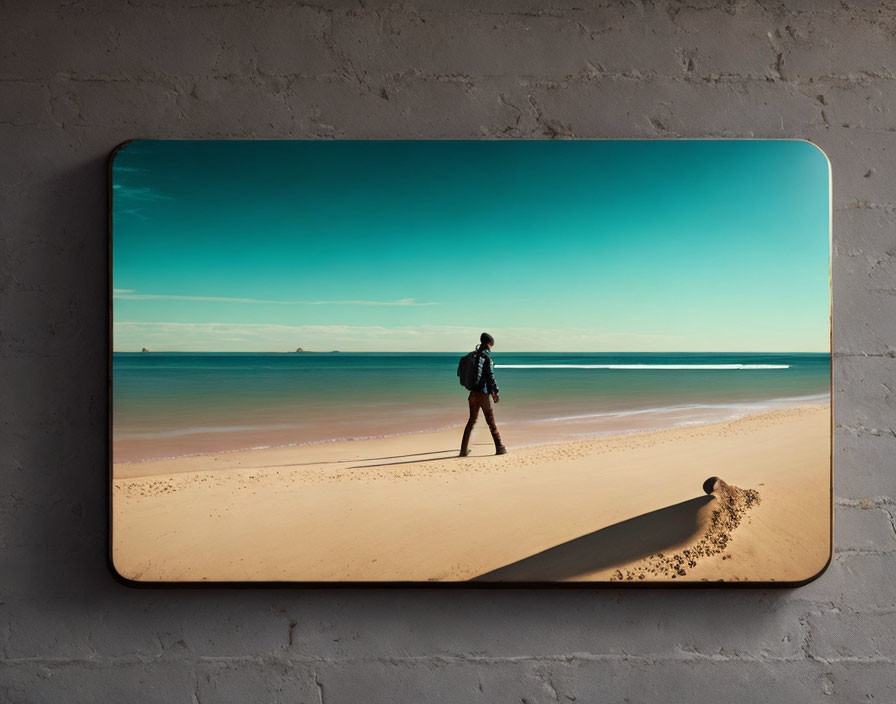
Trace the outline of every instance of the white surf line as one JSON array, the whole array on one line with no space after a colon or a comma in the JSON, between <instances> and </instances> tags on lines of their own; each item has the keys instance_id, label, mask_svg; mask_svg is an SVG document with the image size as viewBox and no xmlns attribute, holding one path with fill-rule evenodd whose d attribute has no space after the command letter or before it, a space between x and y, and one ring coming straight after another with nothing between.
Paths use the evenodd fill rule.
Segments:
<instances>
[{"instance_id":1,"label":"white surf line","mask_svg":"<svg viewBox=\"0 0 896 704\"><path fill-rule=\"evenodd\" d=\"M755 370L778 369L788 369L791 365L751 364L708 364L702 365L698 364L692 365L659 364L653 365L633 364L600 365L592 364L495 364L496 368L505 369L593 369L616 370Z\"/></svg>"}]
</instances>

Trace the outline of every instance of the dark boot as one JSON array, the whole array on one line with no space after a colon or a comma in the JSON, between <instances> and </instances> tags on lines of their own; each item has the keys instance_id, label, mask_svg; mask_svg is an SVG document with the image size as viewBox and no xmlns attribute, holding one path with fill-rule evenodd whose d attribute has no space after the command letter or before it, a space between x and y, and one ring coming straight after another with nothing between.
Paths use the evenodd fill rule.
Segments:
<instances>
[{"instance_id":1,"label":"dark boot","mask_svg":"<svg viewBox=\"0 0 896 704\"><path fill-rule=\"evenodd\" d=\"M468 448L472 427L468 425L465 429L459 454L460 457L465 457L469 455L471 451Z\"/></svg>"},{"instance_id":2,"label":"dark boot","mask_svg":"<svg viewBox=\"0 0 896 704\"><path fill-rule=\"evenodd\" d=\"M468 397L469 413L469 417L463 435L459 457L467 457L470 453L468 446L472 430L476 422L479 412L479 403L478 398L482 395L475 392L471 392Z\"/></svg>"},{"instance_id":3,"label":"dark boot","mask_svg":"<svg viewBox=\"0 0 896 704\"><path fill-rule=\"evenodd\" d=\"M503 445L494 416L493 410L491 406L487 401L488 397L486 395L486 404L483 408L485 418L492 436L496 450L496 454L506 454L506 449Z\"/></svg>"},{"instance_id":4,"label":"dark boot","mask_svg":"<svg viewBox=\"0 0 896 704\"><path fill-rule=\"evenodd\" d=\"M505 446L503 444L499 433L496 430L492 432L492 437L495 445L496 451L496 455L506 454L507 451Z\"/></svg>"}]
</instances>

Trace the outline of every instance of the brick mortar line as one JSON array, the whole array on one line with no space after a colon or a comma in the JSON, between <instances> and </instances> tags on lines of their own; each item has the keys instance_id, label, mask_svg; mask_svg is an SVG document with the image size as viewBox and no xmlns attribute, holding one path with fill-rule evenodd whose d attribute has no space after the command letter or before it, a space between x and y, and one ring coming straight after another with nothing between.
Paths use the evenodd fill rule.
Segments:
<instances>
[{"instance_id":1,"label":"brick mortar line","mask_svg":"<svg viewBox=\"0 0 896 704\"><path fill-rule=\"evenodd\" d=\"M814 143L823 144L823 135L847 132L893 138L896 134L896 126L892 129L867 128L859 125L831 130L809 123L807 131L798 127L785 136L776 130L762 130L757 134L755 130L717 130L696 132L652 129L638 132L632 131L624 137L612 137L564 129L549 116L543 116L540 120L533 114L537 121L530 126L521 128L498 123L483 126L487 131L478 130L446 137L439 131L433 133L431 127L424 132L391 132L388 137L378 135L369 139L399 138L404 139L527 139L627 139L636 140L669 139L693 140L708 139L747 139L751 140L806 139ZM178 138L205 139L305 139L309 138L332 139L364 139L343 128L320 127L312 118L310 128L297 133L288 127L269 130L238 128L218 129L192 128L175 132ZM96 123L90 121L61 123L43 119L36 122L2 121L0 125L14 129L34 129L55 130L61 133L79 134L96 127ZM863 210L884 212L888 215L896 215L896 204L836 205L833 212ZM105 126L123 127L144 125L139 118L110 117ZM160 132L171 133L170 127L156 125L153 129ZM545 130L545 121L558 126L552 133Z\"/></svg>"},{"instance_id":2,"label":"brick mortar line","mask_svg":"<svg viewBox=\"0 0 896 704\"><path fill-rule=\"evenodd\" d=\"M732 656L702 653L678 648L683 657L655 655L625 654L595 654L579 653L571 655L539 656L506 656L446 655L440 654L394 657L324 657L260 655L256 656L196 656L189 658L182 656L114 656L110 657L54 658L29 657L0 659L0 664L16 667L36 664L68 666L89 665L109 666L167 664L188 662L194 665L201 664L280 664L309 666L355 664L374 664L398 666L412 664L441 664L445 665L472 664L481 665L528 664L532 665L628 662L651 664L662 662L679 662L752 663L760 664L816 661L825 663L843 661L896 663L892 658L859 658L853 655L840 658L824 658L810 654L799 656L765 657L752 655Z\"/></svg>"},{"instance_id":3,"label":"brick mortar line","mask_svg":"<svg viewBox=\"0 0 896 704\"><path fill-rule=\"evenodd\" d=\"M653 70L641 71L617 71L600 68L588 61L589 68L573 74L564 74L555 78L533 74L505 73L470 74L463 72L430 73L415 69L369 74L362 84L378 79L456 82L474 82L478 80L499 80L512 79L519 83L530 83L539 87L557 87L567 83L593 83L600 80L658 81L700 85L774 84L780 86L803 87L815 90L826 87L825 82L843 82L852 87L859 85L870 85L875 82L896 83L896 73L887 75L864 71L853 74L822 74L798 78L786 78L771 71L765 74L726 72L688 75L680 73L668 74ZM85 73L60 71L40 78L27 78L15 76L0 76L0 86L4 83L39 85L46 87L66 82L139 83L181 82L200 79L232 82L242 79L259 82L266 80L305 80L343 82L357 84L356 78L346 75L344 71L313 73L268 73L256 70L242 73L180 73L142 72L134 74ZM815 100L815 96L806 95L807 99Z\"/></svg>"},{"instance_id":4,"label":"brick mortar line","mask_svg":"<svg viewBox=\"0 0 896 704\"><path fill-rule=\"evenodd\" d=\"M891 550L887 551L874 549L852 548L834 548L834 558L845 557L865 556L890 557L894 551Z\"/></svg>"},{"instance_id":5,"label":"brick mortar line","mask_svg":"<svg viewBox=\"0 0 896 704\"><path fill-rule=\"evenodd\" d=\"M835 497L835 505L839 507L850 508L855 508L863 510L881 509L896 508L896 498L883 497L863 498L858 499Z\"/></svg>"},{"instance_id":6,"label":"brick mortar line","mask_svg":"<svg viewBox=\"0 0 896 704\"><path fill-rule=\"evenodd\" d=\"M230 87L242 81L249 85L261 86L267 81L310 81L347 84L355 86L372 84L383 80L394 82L432 82L474 84L478 81L512 80L521 87L556 88L569 84L577 83L585 85L603 80L624 80L634 82L660 81L699 85L708 85L750 83L768 83L767 77L745 76L738 80L731 74L732 80L713 80L693 79L655 74L629 74L622 72L605 73L585 76L567 76L557 79L513 73L499 74L467 74L462 72L433 74L402 72L385 72L381 74L368 74L364 79L356 80L341 72L316 74L268 74L253 72L237 74L163 74L110 75L106 74L60 75L37 79L0 78L0 86L4 83L33 85L48 88L69 83L134 84L156 84L166 88L173 88L175 83L200 80L226 82ZM779 79L773 81L780 85L788 85ZM789 85L798 86L802 83L793 82ZM806 82L806 87L818 85ZM813 100L815 96L804 96Z\"/></svg>"},{"instance_id":7,"label":"brick mortar line","mask_svg":"<svg viewBox=\"0 0 896 704\"><path fill-rule=\"evenodd\" d=\"M178 5L179 9L195 10L243 9L248 6L254 9L270 9L290 10L298 8L329 14L350 11L358 15L368 14L379 17L389 14L396 16L452 16L463 15L492 18L497 17L558 18L568 15L592 13L598 11L618 9L619 3L611 2L590 5L586 8L579 5L564 7L551 6L546 8L534 2L530 7L504 11L486 11L465 7L442 10L438 8L428 8L421 13L414 7L402 7L396 11L389 7L367 8L351 1L341 5L305 2L292 3L288 2L240 2L213 1ZM829 9L822 7L810 9L789 8L786 2L771 5L755 2L750 9L758 9L761 15L782 19L804 16L834 18L866 19L873 24L886 22L877 11L861 7L849 7L849 13L844 13L843 8ZM101 6L73 6L53 9L36 8L25 13L27 15L57 15L61 18L68 14L80 16L111 14L117 10ZM672 3L665 13L657 13L658 18L669 17L669 12L674 11L674 16L668 22L674 27L678 15L683 11L699 14L723 12L731 17L741 14L738 8L728 12L717 6L689 5L681 3ZM170 6L152 2L128 3L129 10L170 10Z\"/></svg>"}]
</instances>

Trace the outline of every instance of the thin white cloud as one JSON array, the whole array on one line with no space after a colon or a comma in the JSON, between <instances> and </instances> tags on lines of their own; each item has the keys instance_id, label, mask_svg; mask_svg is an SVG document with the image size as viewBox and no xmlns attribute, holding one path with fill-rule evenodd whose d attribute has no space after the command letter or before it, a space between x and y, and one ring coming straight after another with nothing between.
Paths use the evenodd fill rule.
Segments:
<instances>
[{"instance_id":1,"label":"thin white cloud","mask_svg":"<svg viewBox=\"0 0 896 704\"><path fill-rule=\"evenodd\" d=\"M305 302L301 301L297 301L294 303L307 303L313 305L353 305L376 306L430 306L441 305L437 302L420 302L413 298L405 298L392 301L354 300L309 301Z\"/></svg>"},{"instance_id":2,"label":"thin white cloud","mask_svg":"<svg viewBox=\"0 0 896 704\"><path fill-rule=\"evenodd\" d=\"M113 288L113 295L122 294L128 294L133 293L136 291L132 289L125 289Z\"/></svg>"},{"instance_id":3,"label":"thin white cloud","mask_svg":"<svg viewBox=\"0 0 896 704\"><path fill-rule=\"evenodd\" d=\"M440 351L472 349L483 329L489 329L498 339L498 350L537 351L592 351L672 349L680 339L676 336L620 332L603 332L583 329L503 328L439 325L399 326L300 325L294 326L277 324L213 322L206 323L121 321L113 325L115 351L138 351L144 347L154 351L195 351L290 352L299 347L313 351Z\"/></svg>"},{"instance_id":4,"label":"thin white cloud","mask_svg":"<svg viewBox=\"0 0 896 704\"><path fill-rule=\"evenodd\" d=\"M113 298L121 300L170 300L203 302L290 305L348 305L371 306L392 306L407 307L440 305L436 302L420 302L413 298L407 298L390 301L362 300L357 299L343 300L281 300L229 297L180 295L174 294L140 294L131 290L113 289Z\"/></svg>"}]
</instances>

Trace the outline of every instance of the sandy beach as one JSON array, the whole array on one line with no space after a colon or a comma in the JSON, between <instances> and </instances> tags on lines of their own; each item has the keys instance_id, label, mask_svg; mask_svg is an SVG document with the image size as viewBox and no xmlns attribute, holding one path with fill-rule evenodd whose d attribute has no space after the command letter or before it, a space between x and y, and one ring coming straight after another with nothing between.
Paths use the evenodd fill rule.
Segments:
<instances>
[{"instance_id":1,"label":"sandy beach","mask_svg":"<svg viewBox=\"0 0 896 704\"><path fill-rule=\"evenodd\" d=\"M124 578L141 581L657 581L801 581L818 573L828 561L830 546L830 405L817 404L756 414L723 422L526 447L525 438L505 433L509 454L496 457L483 422L477 427L471 457L457 458L461 429L371 439L117 464L113 467L112 534L114 566ZM734 489L705 494L701 484L714 475Z\"/></svg>"}]
</instances>

